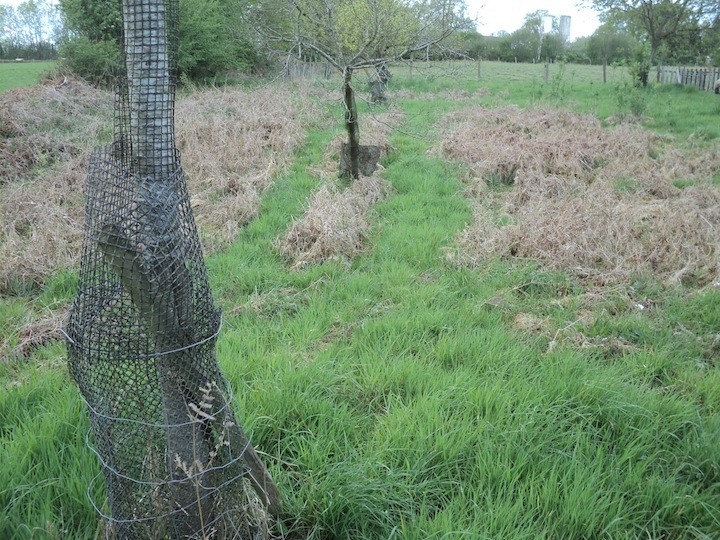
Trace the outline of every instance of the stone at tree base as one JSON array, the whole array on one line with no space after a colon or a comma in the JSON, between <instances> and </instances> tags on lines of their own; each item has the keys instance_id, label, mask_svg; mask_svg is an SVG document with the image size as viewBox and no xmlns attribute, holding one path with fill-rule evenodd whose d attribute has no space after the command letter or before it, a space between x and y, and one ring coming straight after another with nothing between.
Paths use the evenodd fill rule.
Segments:
<instances>
[{"instance_id":1,"label":"stone at tree base","mask_svg":"<svg viewBox=\"0 0 720 540\"><path fill-rule=\"evenodd\" d=\"M382 153L382 147L375 145L359 145L359 173L363 176L372 176L377 168L377 165ZM350 149L348 143L342 143L339 172L341 177L350 177Z\"/></svg>"}]
</instances>

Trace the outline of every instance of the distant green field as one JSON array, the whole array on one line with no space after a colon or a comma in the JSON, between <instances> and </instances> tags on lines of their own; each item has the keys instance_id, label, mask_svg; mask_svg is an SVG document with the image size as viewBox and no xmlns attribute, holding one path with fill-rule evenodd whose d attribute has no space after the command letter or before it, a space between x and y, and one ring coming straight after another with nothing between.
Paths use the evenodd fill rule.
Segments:
<instances>
[{"instance_id":1,"label":"distant green field","mask_svg":"<svg viewBox=\"0 0 720 540\"><path fill-rule=\"evenodd\" d=\"M607 67L604 83L602 66L558 63L548 65L484 61L479 64L474 61L462 61L438 63L415 61L411 67L409 63L393 65L391 71L394 77L389 89L401 88L418 93L461 91L473 93L484 87L488 92L479 100L484 106L495 107L510 103L523 107L559 107L596 116L602 120L630 113L645 120L646 126L658 132L674 136L692 136L704 142L718 137L717 116L720 111L720 101L716 95L688 85L654 84L643 90L633 87L631 78L624 67ZM359 81L368 74L361 74L354 78Z\"/></svg>"},{"instance_id":2,"label":"distant green field","mask_svg":"<svg viewBox=\"0 0 720 540\"><path fill-rule=\"evenodd\" d=\"M14 88L32 86L37 82L40 75L56 65L56 62L34 62L0 63L0 92Z\"/></svg>"}]
</instances>

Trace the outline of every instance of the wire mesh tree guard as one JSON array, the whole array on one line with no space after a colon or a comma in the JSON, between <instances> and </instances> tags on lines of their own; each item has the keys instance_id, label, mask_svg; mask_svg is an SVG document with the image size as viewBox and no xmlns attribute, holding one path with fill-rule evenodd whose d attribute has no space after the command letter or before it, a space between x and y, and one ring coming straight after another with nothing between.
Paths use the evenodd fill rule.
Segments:
<instances>
[{"instance_id":1,"label":"wire mesh tree guard","mask_svg":"<svg viewBox=\"0 0 720 540\"><path fill-rule=\"evenodd\" d=\"M85 221L78 293L70 312L66 328L69 368L86 402L108 498L108 516L102 503L92 502L108 522L107 535L122 538L253 538L266 532L269 515L279 513L279 493L234 415L230 388L219 369L214 349L222 318L213 301L178 151L174 144L174 106L178 42L177 0L122 0L124 73L117 77L114 142L92 154L86 185Z\"/></svg>"}]
</instances>

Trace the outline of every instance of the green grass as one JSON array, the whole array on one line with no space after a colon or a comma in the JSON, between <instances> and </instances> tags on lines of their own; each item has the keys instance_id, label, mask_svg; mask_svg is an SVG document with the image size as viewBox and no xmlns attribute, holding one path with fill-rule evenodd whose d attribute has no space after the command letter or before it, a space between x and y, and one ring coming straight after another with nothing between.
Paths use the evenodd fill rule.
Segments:
<instances>
[{"instance_id":1,"label":"green grass","mask_svg":"<svg viewBox=\"0 0 720 540\"><path fill-rule=\"evenodd\" d=\"M209 274L228 321L218 343L218 358L236 393L236 412L265 458L285 498L289 519L277 526L292 538L608 538L716 538L720 525L720 372L717 366L720 288L671 288L643 278L611 290L588 306L583 284L560 272L544 270L529 262L494 261L475 271L449 266L443 252L473 215L462 195L461 171L427 152L442 113L464 105L447 98L427 99L422 95L400 102L407 121L393 137L384 175L396 191L376 208L369 249L349 264L335 261L291 272L272 247L319 183L308 171L321 157L334 130L313 132L292 166L264 197L260 216L244 228L231 248L208 259ZM84 441L88 422L75 388L66 373L61 346L41 347L29 360L0 365L0 538L92 538L102 530L84 492L99 469ZM588 111L612 110L616 98L611 87L579 79L563 97L544 86L542 95L518 82L493 81L492 94L478 99L484 103L554 103ZM39 309L67 300L75 283L72 272L55 278L38 297L3 298L0 322L17 325L32 305ZM654 127L686 137L706 121L678 116L672 127L661 107L685 91L673 87L651 91L646 114L657 119ZM398 74L393 84L422 94L452 89L448 80L402 81ZM590 340L618 341L623 347L581 347L564 338L577 329ZM517 325L518 317L531 315L548 323L550 332L530 332ZM695 112L711 106L703 94L686 94ZM485 83L458 79L455 88L474 90ZM580 308L593 315L577 322ZM497 95L504 86L511 89L507 98Z\"/></svg>"},{"instance_id":2,"label":"green grass","mask_svg":"<svg viewBox=\"0 0 720 540\"><path fill-rule=\"evenodd\" d=\"M57 62L48 62L30 62L0 63L0 92L10 89L31 86L37 83L40 76L53 68Z\"/></svg>"},{"instance_id":3,"label":"green grass","mask_svg":"<svg viewBox=\"0 0 720 540\"><path fill-rule=\"evenodd\" d=\"M535 106L567 108L597 116L601 119L632 114L642 117L644 125L658 132L685 138L690 137L701 143L720 137L720 130L716 121L720 108L720 98L711 92L703 92L694 87L675 85L652 85L645 89L634 88L631 80L625 69L620 67L607 67L607 82L603 83L602 66L567 64L553 64L549 66L546 82L544 64L521 64L487 61L481 62L481 75L478 81L477 62L459 61L424 68L424 62L416 62L411 78L408 65L399 66L394 69L395 76L391 83L391 89L407 89L420 93L438 93L449 90L486 91L478 103L488 106L500 106L512 103L522 107Z\"/></svg>"}]
</instances>

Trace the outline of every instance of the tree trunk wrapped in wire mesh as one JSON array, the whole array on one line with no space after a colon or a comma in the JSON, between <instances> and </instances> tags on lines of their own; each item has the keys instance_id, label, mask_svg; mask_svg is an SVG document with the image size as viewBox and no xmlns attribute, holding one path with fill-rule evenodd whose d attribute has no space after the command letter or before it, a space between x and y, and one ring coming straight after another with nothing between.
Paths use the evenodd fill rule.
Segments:
<instances>
[{"instance_id":1,"label":"tree trunk wrapped in wire mesh","mask_svg":"<svg viewBox=\"0 0 720 540\"><path fill-rule=\"evenodd\" d=\"M278 513L279 493L233 415L230 390L217 365L215 343L222 319L214 305L179 157L174 145L173 117L177 42L176 0L123 0L125 74L118 79L114 143L92 155L86 187L86 212L79 290L67 324L68 357L71 371L86 401L109 501L108 532L120 538L251 538L265 530L268 513Z\"/></svg>"}]
</instances>

